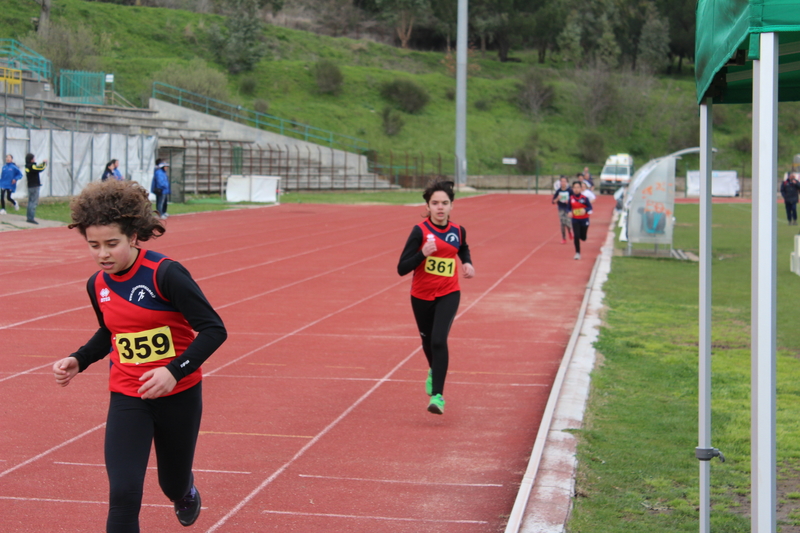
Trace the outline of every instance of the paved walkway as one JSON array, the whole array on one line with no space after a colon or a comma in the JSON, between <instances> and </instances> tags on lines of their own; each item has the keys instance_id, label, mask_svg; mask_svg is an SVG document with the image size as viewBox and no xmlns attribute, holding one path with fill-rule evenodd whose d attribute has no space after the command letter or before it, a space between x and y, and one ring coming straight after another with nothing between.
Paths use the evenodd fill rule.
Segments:
<instances>
[{"instance_id":1,"label":"paved walkway","mask_svg":"<svg viewBox=\"0 0 800 533\"><path fill-rule=\"evenodd\" d=\"M0 214L0 232L48 227L53 227L64 226L67 224L57 221L46 220L40 219L36 219L39 224L31 224L26 221L26 217L24 209L19 210L21 211L11 211L7 214L3 215Z\"/></svg>"}]
</instances>

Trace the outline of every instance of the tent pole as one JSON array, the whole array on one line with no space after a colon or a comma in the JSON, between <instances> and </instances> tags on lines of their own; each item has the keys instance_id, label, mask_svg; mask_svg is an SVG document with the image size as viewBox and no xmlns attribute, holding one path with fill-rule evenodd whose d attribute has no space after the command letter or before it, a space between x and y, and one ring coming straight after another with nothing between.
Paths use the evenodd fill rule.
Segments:
<instances>
[{"instance_id":1,"label":"tent pole","mask_svg":"<svg viewBox=\"0 0 800 533\"><path fill-rule=\"evenodd\" d=\"M754 169L752 226L751 287L751 403L751 480L752 490L751 533L774 533L776 529L776 358L776 206L775 179L777 175L777 121L778 33L762 33L760 37L760 58L753 61L753 161Z\"/></svg>"},{"instance_id":2,"label":"tent pole","mask_svg":"<svg viewBox=\"0 0 800 533\"><path fill-rule=\"evenodd\" d=\"M712 107L711 98L705 98L700 107L700 245L699 292L699 385L698 450L712 450L711 441L711 328L712 272L711 268L712 220L711 188L712 174ZM707 459L699 461L700 533L710 533L710 461Z\"/></svg>"}]
</instances>

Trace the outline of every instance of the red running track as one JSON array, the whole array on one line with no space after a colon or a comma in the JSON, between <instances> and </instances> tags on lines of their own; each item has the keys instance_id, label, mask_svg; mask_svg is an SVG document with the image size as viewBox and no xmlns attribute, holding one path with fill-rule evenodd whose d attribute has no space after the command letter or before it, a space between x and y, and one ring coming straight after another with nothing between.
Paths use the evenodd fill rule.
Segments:
<instances>
[{"instance_id":1,"label":"red running track","mask_svg":"<svg viewBox=\"0 0 800 533\"><path fill-rule=\"evenodd\" d=\"M575 320L593 263L605 238L613 207L611 197L598 198L582 261L573 261L572 244L561 245L556 211L547 196L491 195L456 200L452 219L466 226L477 276L462 282L462 304L450 336L451 364L445 391L446 415L429 415L424 387L426 368L409 303L410 276L398 278L395 265L409 232L424 211L420 206L289 205L171 217L166 235L151 245L187 265L230 330L228 342L204 364L204 416L194 467L204 506L194 531L247 532L420 532L485 532L502 530L522 478L552 383ZM102 531L107 510L107 481L103 464L103 431L108 399L106 365L98 362L63 389L56 386L49 369L53 361L68 354L87 340L97 326L84 286L95 268L78 233L62 228L0 233L0 406L0 521L4 532ZM147 478L141 520L143 532L183 531L151 472Z\"/></svg>"}]
</instances>

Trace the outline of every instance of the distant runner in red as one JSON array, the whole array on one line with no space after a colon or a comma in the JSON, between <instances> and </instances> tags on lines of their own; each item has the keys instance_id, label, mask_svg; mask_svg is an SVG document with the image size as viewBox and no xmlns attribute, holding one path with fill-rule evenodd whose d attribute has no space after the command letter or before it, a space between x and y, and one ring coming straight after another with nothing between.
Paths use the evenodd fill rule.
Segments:
<instances>
[{"instance_id":1,"label":"distant runner in red","mask_svg":"<svg viewBox=\"0 0 800 533\"><path fill-rule=\"evenodd\" d=\"M443 414L445 405L443 389L448 367L449 355L447 342L450 329L460 303L460 289L456 256L461 260L464 278L473 278L475 273L466 239L466 229L449 221L454 199L453 181L434 181L424 190L423 197L427 205L428 217L413 228L402 253L398 265L398 274L403 276L413 271L411 294L411 304L422 341L422 347L429 364L426 391L430 398L427 410L435 414Z\"/></svg>"},{"instance_id":2,"label":"distant runner in red","mask_svg":"<svg viewBox=\"0 0 800 533\"><path fill-rule=\"evenodd\" d=\"M54 363L53 370L57 384L67 386L78 373L107 356L110 360L109 381L110 398L105 435L105 459L110 488L109 507L106 529L107 533L138 533L143 487L151 446L155 445L159 486L173 504L178 520L184 527L193 524L201 511L201 498L194 484L192 468L202 411L201 364L225 341L227 334L223 323L187 270L180 264L163 255L142 248L143 243L164 233L164 227L155 215L146 190L133 181L108 180L89 184L71 204L71 228L77 228L87 241L90 253L101 270L90 277L86 287L100 326L90 340L73 354Z\"/></svg>"},{"instance_id":3,"label":"distant runner in red","mask_svg":"<svg viewBox=\"0 0 800 533\"><path fill-rule=\"evenodd\" d=\"M582 185L580 181L574 181L572 185L572 192L569 199L570 210L569 215L572 220L572 224L574 244L576 253L574 257L575 261L580 259L580 241L586 241L589 227L589 217L592 212L592 206L590 200L582 191Z\"/></svg>"}]
</instances>

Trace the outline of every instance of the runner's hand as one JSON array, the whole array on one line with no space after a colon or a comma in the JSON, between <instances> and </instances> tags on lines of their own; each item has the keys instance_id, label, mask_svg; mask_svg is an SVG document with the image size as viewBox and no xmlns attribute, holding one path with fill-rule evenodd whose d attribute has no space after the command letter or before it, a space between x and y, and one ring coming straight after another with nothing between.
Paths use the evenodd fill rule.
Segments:
<instances>
[{"instance_id":1,"label":"runner's hand","mask_svg":"<svg viewBox=\"0 0 800 533\"><path fill-rule=\"evenodd\" d=\"M159 368L151 370L142 375L139 380L145 382L138 391L142 399L154 399L170 393L178 383L166 367L159 367Z\"/></svg>"},{"instance_id":2,"label":"runner's hand","mask_svg":"<svg viewBox=\"0 0 800 533\"><path fill-rule=\"evenodd\" d=\"M425 257L427 257L434 253L437 249L435 241L429 241L425 243L426 244L422 247L422 251Z\"/></svg>"},{"instance_id":3,"label":"runner's hand","mask_svg":"<svg viewBox=\"0 0 800 533\"><path fill-rule=\"evenodd\" d=\"M55 378L57 384L63 387L67 386L73 377L79 373L79 365L76 357L71 357L64 358L56 362L52 367Z\"/></svg>"},{"instance_id":4,"label":"runner's hand","mask_svg":"<svg viewBox=\"0 0 800 533\"><path fill-rule=\"evenodd\" d=\"M468 263L464 263L463 266L463 272L464 278L468 279L473 278L475 274L475 270L472 264Z\"/></svg>"}]
</instances>

